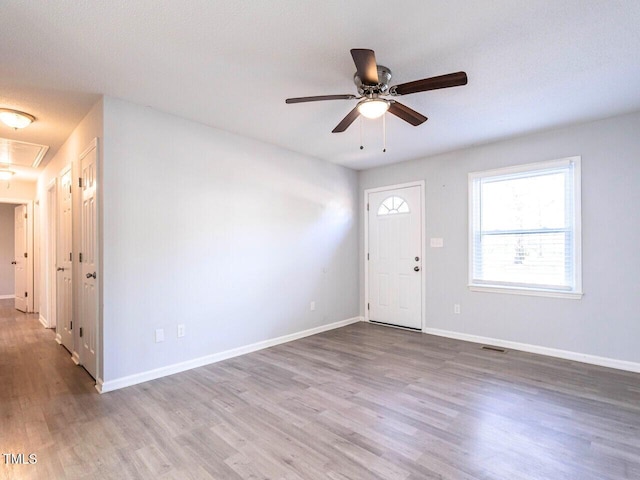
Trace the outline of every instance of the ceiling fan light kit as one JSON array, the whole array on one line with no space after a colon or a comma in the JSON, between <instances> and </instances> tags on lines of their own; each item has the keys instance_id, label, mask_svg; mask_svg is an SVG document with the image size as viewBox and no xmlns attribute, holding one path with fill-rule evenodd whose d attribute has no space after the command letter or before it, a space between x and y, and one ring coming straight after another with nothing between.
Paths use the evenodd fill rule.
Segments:
<instances>
[{"instance_id":1,"label":"ceiling fan light kit","mask_svg":"<svg viewBox=\"0 0 640 480\"><path fill-rule=\"evenodd\" d=\"M468 80L465 72L458 72L419 80L393 86L388 86L393 74L389 68L377 64L374 51L369 49L352 49L351 54L357 70L354 76L354 83L358 92L359 96L348 94L290 98L285 100L287 104L300 103L329 100L351 100L356 99L360 101L334 129L333 133L343 132L360 116L374 119L383 116L387 111L415 127L427 121L427 117L395 100L380 98L389 96L394 97L444 88L466 85Z\"/></svg>"},{"instance_id":2,"label":"ceiling fan light kit","mask_svg":"<svg viewBox=\"0 0 640 480\"><path fill-rule=\"evenodd\" d=\"M369 99L365 99L360 101L357 106L358 112L363 116L370 119L375 119L380 117L386 113L390 106L389 101L383 99L375 98L371 98Z\"/></svg>"},{"instance_id":3,"label":"ceiling fan light kit","mask_svg":"<svg viewBox=\"0 0 640 480\"><path fill-rule=\"evenodd\" d=\"M0 108L0 121L1 121L8 126L15 129L20 129L24 128L28 126L35 121L35 117L27 113L16 110L4 108Z\"/></svg>"}]
</instances>

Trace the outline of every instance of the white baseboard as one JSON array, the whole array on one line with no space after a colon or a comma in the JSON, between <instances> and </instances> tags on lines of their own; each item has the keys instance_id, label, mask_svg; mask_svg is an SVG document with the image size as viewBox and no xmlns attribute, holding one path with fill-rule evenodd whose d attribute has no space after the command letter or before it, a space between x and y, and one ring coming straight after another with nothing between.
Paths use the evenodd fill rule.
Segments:
<instances>
[{"instance_id":1,"label":"white baseboard","mask_svg":"<svg viewBox=\"0 0 640 480\"><path fill-rule=\"evenodd\" d=\"M431 328L426 328L422 331L427 334L494 346L538 354L580 362L595 365L617 369L631 372L640 373L640 363L604 357L535 345L479 336L457 332Z\"/></svg>"},{"instance_id":2,"label":"white baseboard","mask_svg":"<svg viewBox=\"0 0 640 480\"><path fill-rule=\"evenodd\" d=\"M48 322L44 316L40 314L39 316L39 320L41 324L42 324L44 328L49 328L48 323Z\"/></svg>"},{"instance_id":3,"label":"white baseboard","mask_svg":"<svg viewBox=\"0 0 640 480\"><path fill-rule=\"evenodd\" d=\"M62 341L61 336L59 333L56 333L55 341L59 344L62 345Z\"/></svg>"},{"instance_id":4,"label":"white baseboard","mask_svg":"<svg viewBox=\"0 0 640 480\"><path fill-rule=\"evenodd\" d=\"M10 295L0 295L0 300L9 299L14 299L15 297L16 296L12 294Z\"/></svg>"},{"instance_id":5,"label":"white baseboard","mask_svg":"<svg viewBox=\"0 0 640 480\"><path fill-rule=\"evenodd\" d=\"M295 340L342 327L361 321L362 317L354 317L348 319L321 326L295 333L271 339L225 351L174 364L128 376L106 381L106 382L99 378L96 384L96 388L100 393L104 393L189 370L260 350L285 343Z\"/></svg>"},{"instance_id":6,"label":"white baseboard","mask_svg":"<svg viewBox=\"0 0 640 480\"><path fill-rule=\"evenodd\" d=\"M80 360L78 352L73 352L71 358L74 364L76 365L80 365Z\"/></svg>"}]
</instances>

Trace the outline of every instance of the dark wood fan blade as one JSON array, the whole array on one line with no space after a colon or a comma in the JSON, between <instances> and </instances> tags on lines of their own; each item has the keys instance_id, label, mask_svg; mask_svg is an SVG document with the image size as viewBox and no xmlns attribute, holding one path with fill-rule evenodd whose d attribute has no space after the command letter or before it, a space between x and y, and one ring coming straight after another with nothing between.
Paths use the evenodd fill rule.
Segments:
<instances>
[{"instance_id":1,"label":"dark wood fan blade","mask_svg":"<svg viewBox=\"0 0 640 480\"><path fill-rule=\"evenodd\" d=\"M318 96L304 97L290 98L286 99L286 103L289 104L308 102L330 100L348 100L358 98L354 95L350 94L344 94L340 95L328 95Z\"/></svg>"},{"instance_id":2,"label":"dark wood fan blade","mask_svg":"<svg viewBox=\"0 0 640 480\"><path fill-rule=\"evenodd\" d=\"M427 117L412 109L398 102L393 102L390 106L388 112L415 126L417 126L423 123L427 120Z\"/></svg>"},{"instance_id":3,"label":"dark wood fan blade","mask_svg":"<svg viewBox=\"0 0 640 480\"><path fill-rule=\"evenodd\" d=\"M350 111L347 115L332 131L332 133L337 133L344 132L358 117L360 115L356 106L354 109Z\"/></svg>"},{"instance_id":4,"label":"dark wood fan blade","mask_svg":"<svg viewBox=\"0 0 640 480\"><path fill-rule=\"evenodd\" d=\"M364 85L377 85L379 82L378 78L377 65L374 51L367 49L351 49L351 54L357 69L358 76L359 76Z\"/></svg>"},{"instance_id":5,"label":"dark wood fan blade","mask_svg":"<svg viewBox=\"0 0 640 480\"><path fill-rule=\"evenodd\" d=\"M391 93L394 94L403 95L457 86L466 85L468 80L465 72L457 72L450 74L428 78L401 84L391 88Z\"/></svg>"}]
</instances>

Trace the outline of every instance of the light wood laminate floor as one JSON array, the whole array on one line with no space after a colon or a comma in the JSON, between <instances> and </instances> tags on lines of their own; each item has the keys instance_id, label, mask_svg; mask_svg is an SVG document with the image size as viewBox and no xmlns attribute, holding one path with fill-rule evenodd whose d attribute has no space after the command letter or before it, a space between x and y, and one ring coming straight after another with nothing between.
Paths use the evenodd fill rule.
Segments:
<instances>
[{"instance_id":1,"label":"light wood laminate floor","mask_svg":"<svg viewBox=\"0 0 640 480\"><path fill-rule=\"evenodd\" d=\"M67 352L55 343L53 331L43 329L35 317L14 312L11 301L0 301L0 453L37 453L36 465L7 466L0 456L0 478L51 479L65 478L233 479L507 479L640 479L640 375L513 351L503 354L481 350L479 345L362 323L353 325L205 367L102 395L96 393L91 378L71 361Z\"/></svg>"}]
</instances>

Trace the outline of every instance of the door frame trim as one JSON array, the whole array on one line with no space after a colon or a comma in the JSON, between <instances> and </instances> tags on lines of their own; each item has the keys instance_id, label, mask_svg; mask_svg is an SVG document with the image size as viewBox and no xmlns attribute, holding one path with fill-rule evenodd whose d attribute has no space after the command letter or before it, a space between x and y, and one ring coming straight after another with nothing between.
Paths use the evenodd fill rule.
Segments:
<instances>
[{"instance_id":1,"label":"door frame trim","mask_svg":"<svg viewBox=\"0 0 640 480\"><path fill-rule=\"evenodd\" d=\"M369 310L366 308L370 298L369 291L369 264L366 256L369 249L369 223L367 206L370 194L384 191L388 191L416 186L420 187L421 212L421 216L420 220L421 224L420 233L421 231L420 253L422 261L421 278L422 285L420 290L421 296L421 331L424 331L426 323L425 312L425 302L426 282L425 267L426 263L425 254L426 231L425 216L426 205L425 198L425 180L418 180L416 181L365 189L363 193L363 205L362 210L364 214L364 252L363 256L364 268L364 303L363 307L364 315L364 321L369 323Z\"/></svg>"},{"instance_id":2,"label":"door frame trim","mask_svg":"<svg viewBox=\"0 0 640 480\"><path fill-rule=\"evenodd\" d=\"M45 264L45 292L47 308L47 328L57 329L57 299L56 295L57 281L56 267L57 255L57 218L58 196L58 177L54 176L45 188L46 209L45 213L46 217L44 233L43 237L46 250L44 257L46 259Z\"/></svg>"}]
</instances>

